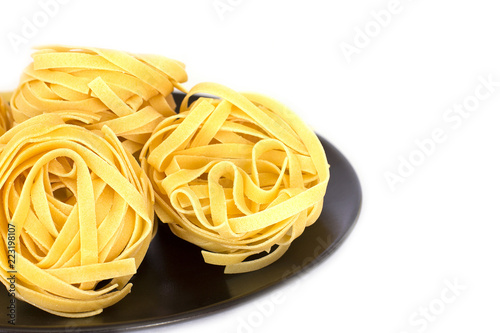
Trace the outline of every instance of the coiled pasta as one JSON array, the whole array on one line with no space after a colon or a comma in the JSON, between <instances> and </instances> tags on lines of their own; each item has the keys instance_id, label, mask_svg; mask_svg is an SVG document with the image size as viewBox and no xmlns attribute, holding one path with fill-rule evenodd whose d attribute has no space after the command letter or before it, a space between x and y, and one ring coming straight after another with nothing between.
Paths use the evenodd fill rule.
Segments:
<instances>
[{"instance_id":1,"label":"coiled pasta","mask_svg":"<svg viewBox=\"0 0 500 333\"><path fill-rule=\"evenodd\" d=\"M0 137L0 280L8 287L14 278L16 297L55 315L70 317L85 317L101 313L103 308L113 305L129 293L132 286L128 281L135 273L144 257L155 230L152 187L148 179L133 156L125 150L116 135L105 125L99 135L82 127L65 123L77 119L83 123L93 120L82 115L56 114L49 113L34 117L16 126Z\"/></svg>"},{"instance_id":2,"label":"coiled pasta","mask_svg":"<svg viewBox=\"0 0 500 333\"><path fill-rule=\"evenodd\" d=\"M141 153L141 165L151 180L155 193L155 210L160 220L168 224L175 235L203 248L202 254L207 263L225 266L225 273L238 273L257 270L277 260L306 227L315 222L320 214L329 177L329 168L324 150L317 136L292 112L280 103L258 94L241 94L221 85L213 83L200 83L191 89L183 101L179 114L167 118L158 125ZM188 107L188 99L194 94L211 95L217 98L202 97ZM258 259L245 260L250 256L265 253Z\"/></svg>"},{"instance_id":3,"label":"coiled pasta","mask_svg":"<svg viewBox=\"0 0 500 333\"><path fill-rule=\"evenodd\" d=\"M78 111L94 116L92 122L85 126L89 129L99 129L105 125L112 129L129 151L135 152L140 150L157 124L167 116L174 114L175 105L171 93L175 87L184 90L180 83L187 81L187 75L181 62L160 56L152 55L129 54L125 52L105 49L61 46L45 46L32 55L33 61L24 71L18 87L14 92L11 99L13 119L17 124L42 113L53 112L61 113Z\"/></svg>"}]
</instances>

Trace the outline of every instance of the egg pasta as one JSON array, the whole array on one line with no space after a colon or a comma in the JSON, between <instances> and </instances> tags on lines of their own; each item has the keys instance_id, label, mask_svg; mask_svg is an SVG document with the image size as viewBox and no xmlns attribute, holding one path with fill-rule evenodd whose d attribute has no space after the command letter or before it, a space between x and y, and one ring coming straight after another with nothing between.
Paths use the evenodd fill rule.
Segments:
<instances>
[{"instance_id":1,"label":"egg pasta","mask_svg":"<svg viewBox=\"0 0 500 333\"><path fill-rule=\"evenodd\" d=\"M77 120L87 124L94 119L84 114L65 114L48 113L31 118L7 131L0 139L0 281L8 288L14 278L16 297L50 313L66 317L86 317L98 314L105 308L118 302L130 292L132 285L128 282L135 273L145 255L155 230L153 203L154 199L151 184L134 157L122 146L119 140L109 127L103 126L101 131L90 131L80 126L67 123Z\"/></svg>"},{"instance_id":2,"label":"egg pasta","mask_svg":"<svg viewBox=\"0 0 500 333\"><path fill-rule=\"evenodd\" d=\"M260 269L275 261L286 252L292 241L319 218L329 177L329 168L324 150L317 136L299 117L279 102L258 94L238 93L224 86L213 83L200 83L192 88L181 104L179 114L168 117L157 126L141 153L141 164L152 182L155 194L155 210L160 220L168 224L175 235L201 247L205 262L225 266L225 273L240 273ZM215 96L215 98L203 97L188 105L189 98L195 94ZM247 260L252 254L259 257Z\"/></svg>"}]
</instances>

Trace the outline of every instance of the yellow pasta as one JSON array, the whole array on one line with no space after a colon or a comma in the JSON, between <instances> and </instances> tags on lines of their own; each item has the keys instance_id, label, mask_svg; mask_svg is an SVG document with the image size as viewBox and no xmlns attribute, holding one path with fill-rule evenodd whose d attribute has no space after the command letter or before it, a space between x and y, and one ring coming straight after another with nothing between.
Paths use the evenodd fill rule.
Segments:
<instances>
[{"instance_id":1,"label":"yellow pasta","mask_svg":"<svg viewBox=\"0 0 500 333\"><path fill-rule=\"evenodd\" d=\"M66 317L86 317L100 313L103 309L116 303L129 293L132 286L128 281L136 272L145 255L155 230L153 205L154 197L151 184L134 157L124 149L119 140L109 127L103 126L101 131L90 131L80 126L68 124L76 119L86 124L94 119L84 114L62 114L46 113L32 118L16 126L0 137L0 281L9 289L10 283L15 280L15 297L53 314Z\"/></svg>"},{"instance_id":2,"label":"yellow pasta","mask_svg":"<svg viewBox=\"0 0 500 333\"><path fill-rule=\"evenodd\" d=\"M11 119L11 114L9 106L5 103L2 97L3 94L0 94L0 136L4 134L11 126L11 122L10 117Z\"/></svg>"},{"instance_id":3,"label":"yellow pasta","mask_svg":"<svg viewBox=\"0 0 500 333\"><path fill-rule=\"evenodd\" d=\"M174 114L175 105L171 93L175 87L184 90L180 83L187 81L187 75L181 62L160 56L135 54L106 49L60 46L45 46L33 54L33 61L24 71L18 87L14 92L11 99L13 119L16 125L36 115L49 112L66 113L76 111L94 116L90 124L85 126L89 129L99 129L105 125L112 129L131 153L140 150L157 124L167 116Z\"/></svg>"},{"instance_id":4,"label":"yellow pasta","mask_svg":"<svg viewBox=\"0 0 500 333\"><path fill-rule=\"evenodd\" d=\"M225 266L225 273L238 273L257 270L277 260L306 227L314 223L320 214L329 177L329 168L324 150L317 136L292 112L279 102L257 94L241 94L221 85L213 83L200 83L191 89L181 105L180 113L167 118L158 125L141 153L141 165L152 182L155 195L155 210L159 219L168 224L175 235L201 247L205 262ZM210 95L218 98L200 98L188 107L188 98L194 94ZM259 259L246 258L260 253Z\"/></svg>"}]
</instances>

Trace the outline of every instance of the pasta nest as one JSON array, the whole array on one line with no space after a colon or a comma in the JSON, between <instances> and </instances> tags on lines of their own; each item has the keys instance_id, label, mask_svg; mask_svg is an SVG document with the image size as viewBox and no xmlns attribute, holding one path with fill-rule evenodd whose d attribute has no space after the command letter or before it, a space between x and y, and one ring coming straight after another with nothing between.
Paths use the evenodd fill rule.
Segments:
<instances>
[{"instance_id":1,"label":"pasta nest","mask_svg":"<svg viewBox=\"0 0 500 333\"><path fill-rule=\"evenodd\" d=\"M55 315L70 317L86 317L101 313L102 309L116 303L130 292L132 285L128 282L136 271L144 257L155 230L154 222L153 195L151 184L133 156L123 148L118 139L108 127L104 126L100 136L79 126L65 123L67 115L45 114L33 118L11 129L0 138L0 279L8 289L14 280L16 297Z\"/></svg>"},{"instance_id":2,"label":"pasta nest","mask_svg":"<svg viewBox=\"0 0 500 333\"><path fill-rule=\"evenodd\" d=\"M171 93L175 87L184 91L180 83L187 81L184 63L161 56L133 54L115 50L59 46L47 46L32 54L33 61L23 72L20 82L11 99L13 119L17 124L42 113L51 112L73 112L77 111L93 116L93 121L85 127L89 129L99 129L105 125L112 129L129 151L135 152L140 150L158 123L166 117L174 114L175 104Z\"/></svg>"},{"instance_id":3,"label":"pasta nest","mask_svg":"<svg viewBox=\"0 0 500 333\"><path fill-rule=\"evenodd\" d=\"M179 114L166 119L158 125L141 153L141 165L152 182L155 193L155 210L160 220L168 224L175 235L201 247L205 262L225 266L225 273L238 273L256 270L268 265L278 259L301 233L319 217L329 177L329 168L324 150L317 136L292 112L278 102L258 94L241 94L221 85L213 83L199 83L186 95L181 105ZM194 94L210 95L218 98L201 97L188 107L188 100ZM257 253L259 258L247 258Z\"/></svg>"}]
</instances>

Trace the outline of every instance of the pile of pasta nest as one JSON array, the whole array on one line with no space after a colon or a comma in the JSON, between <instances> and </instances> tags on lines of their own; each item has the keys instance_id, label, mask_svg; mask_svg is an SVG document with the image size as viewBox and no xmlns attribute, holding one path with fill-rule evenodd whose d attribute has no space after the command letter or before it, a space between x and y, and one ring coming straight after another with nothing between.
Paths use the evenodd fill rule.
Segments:
<instances>
[{"instance_id":1,"label":"pile of pasta nest","mask_svg":"<svg viewBox=\"0 0 500 333\"><path fill-rule=\"evenodd\" d=\"M225 273L242 273L260 269L279 259L306 227L314 223L320 214L329 176L329 168L324 151L316 135L291 111L279 102L259 94L239 93L217 83L198 83L188 92L182 85L187 79L184 63L161 56L137 54L105 49L57 46L38 48L32 55L33 60L23 72L17 89L0 97L0 279L7 288L15 281L15 297L55 315L67 317L86 317L95 315L124 298L132 290L130 280L137 270L157 229L155 215L179 237L200 247L205 263L225 266ZM172 93L175 88L186 93L177 113ZM189 105L189 98L195 94L204 96Z\"/></svg>"}]
</instances>

